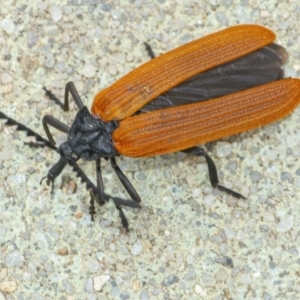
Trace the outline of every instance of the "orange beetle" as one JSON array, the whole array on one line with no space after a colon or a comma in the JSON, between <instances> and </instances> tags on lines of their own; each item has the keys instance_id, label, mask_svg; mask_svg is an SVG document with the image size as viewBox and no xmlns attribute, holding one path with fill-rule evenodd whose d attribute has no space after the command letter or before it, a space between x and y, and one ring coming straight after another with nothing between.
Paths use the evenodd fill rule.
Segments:
<instances>
[{"instance_id":1,"label":"orange beetle","mask_svg":"<svg viewBox=\"0 0 300 300\"><path fill-rule=\"evenodd\" d=\"M97 184L100 191L104 191L101 173L100 158L109 159L121 182L134 201L140 202L140 197L116 163L115 157L121 155L133 157L146 157L180 151L204 157L208 165L209 175L212 186L228 193L237 198L244 198L241 194L219 185L216 167L213 161L205 151L197 145L256 128L278 120L290 113L300 103L300 79L283 79L282 65L287 61L287 54L284 48L272 43L276 35L268 29L255 25L241 25L231 27L191 42L165 54L155 58L137 68L95 96L90 113L83 104L73 84L69 82L66 86L65 103L61 102L45 89L49 97L62 106L64 110L68 110L69 93L71 94L79 109L71 128L48 115L43 118L44 128L51 144L55 143L48 126L49 125L68 134L68 140L57 149L61 156L60 161L51 168L47 176L47 183L53 182L65 166L70 156L75 161L80 158L96 161ZM128 230L128 222L117 201L116 206L119 211L123 226ZM98 204L104 204L98 196L93 195ZM95 214L92 202L91 215Z\"/></svg>"}]
</instances>

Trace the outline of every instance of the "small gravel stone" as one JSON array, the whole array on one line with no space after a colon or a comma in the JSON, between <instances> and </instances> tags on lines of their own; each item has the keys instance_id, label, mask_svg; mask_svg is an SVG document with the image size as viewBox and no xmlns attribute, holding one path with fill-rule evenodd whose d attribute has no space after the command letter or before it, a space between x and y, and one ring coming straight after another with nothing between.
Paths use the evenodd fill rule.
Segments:
<instances>
[{"instance_id":1,"label":"small gravel stone","mask_svg":"<svg viewBox=\"0 0 300 300\"><path fill-rule=\"evenodd\" d=\"M229 21L226 15L222 12L217 12L216 14L217 18L221 25L226 26L228 25Z\"/></svg>"},{"instance_id":2,"label":"small gravel stone","mask_svg":"<svg viewBox=\"0 0 300 300\"><path fill-rule=\"evenodd\" d=\"M50 69L54 66L55 60L55 59L53 55L53 54L48 52L45 56L44 59L44 66Z\"/></svg>"},{"instance_id":3,"label":"small gravel stone","mask_svg":"<svg viewBox=\"0 0 300 300\"><path fill-rule=\"evenodd\" d=\"M225 269L222 268L221 270L220 268L218 272L216 272L215 276L214 276L217 283L224 282L225 282L228 276L227 275L227 271L226 273Z\"/></svg>"},{"instance_id":4,"label":"small gravel stone","mask_svg":"<svg viewBox=\"0 0 300 300\"><path fill-rule=\"evenodd\" d=\"M85 283L85 288L84 286L85 292L89 293L93 293L94 292L93 281L90 277Z\"/></svg>"},{"instance_id":5,"label":"small gravel stone","mask_svg":"<svg viewBox=\"0 0 300 300\"><path fill-rule=\"evenodd\" d=\"M7 276L8 275L8 271L7 268L1 268L0 271L0 281L4 281L4 280Z\"/></svg>"},{"instance_id":6,"label":"small gravel stone","mask_svg":"<svg viewBox=\"0 0 300 300\"><path fill-rule=\"evenodd\" d=\"M28 31L27 34L27 46L30 48L34 47L37 43L39 39L39 35L36 32L32 31Z\"/></svg>"},{"instance_id":7,"label":"small gravel stone","mask_svg":"<svg viewBox=\"0 0 300 300\"><path fill-rule=\"evenodd\" d=\"M63 287L65 291L68 295L73 295L75 290L74 291L74 287L72 283L68 280L67 279L63 279L62 282Z\"/></svg>"},{"instance_id":8,"label":"small gravel stone","mask_svg":"<svg viewBox=\"0 0 300 300\"><path fill-rule=\"evenodd\" d=\"M195 284L195 289L194 289L196 294L198 294L205 295L205 291L204 290L201 286L197 284L196 286Z\"/></svg>"},{"instance_id":9,"label":"small gravel stone","mask_svg":"<svg viewBox=\"0 0 300 300\"><path fill-rule=\"evenodd\" d=\"M96 294L88 294L86 299L89 300L97 300L98 298ZM74 298L70 299L70 300L74 300L72 299Z\"/></svg>"},{"instance_id":10,"label":"small gravel stone","mask_svg":"<svg viewBox=\"0 0 300 300\"><path fill-rule=\"evenodd\" d=\"M94 277L93 281L94 283L94 287L95 291L99 291L98 292L102 290L102 288L106 282L110 279L110 276L108 275L100 275L102 276L98 276Z\"/></svg>"},{"instance_id":11,"label":"small gravel stone","mask_svg":"<svg viewBox=\"0 0 300 300\"><path fill-rule=\"evenodd\" d=\"M11 159L11 155L12 151L7 148L0 152L0 161L6 161Z\"/></svg>"},{"instance_id":12,"label":"small gravel stone","mask_svg":"<svg viewBox=\"0 0 300 300\"><path fill-rule=\"evenodd\" d=\"M168 276L164 281L163 279L162 285L165 286L169 286L178 282L179 280L179 278L178 277L174 275L172 275Z\"/></svg>"},{"instance_id":13,"label":"small gravel stone","mask_svg":"<svg viewBox=\"0 0 300 300\"><path fill-rule=\"evenodd\" d=\"M260 172L256 171L251 171L250 176L252 183L256 183L260 181L262 177L262 174Z\"/></svg>"},{"instance_id":14,"label":"small gravel stone","mask_svg":"<svg viewBox=\"0 0 300 300\"><path fill-rule=\"evenodd\" d=\"M273 214L269 212L264 212L263 218L265 222L272 222L276 219L275 218Z\"/></svg>"},{"instance_id":15,"label":"small gravel stone","mask_svg":"<svg viewBox=\"0 0 300 300\"><path fill-rule=\"evenodd\" d=\"M144 290L142 290L140 294L140 300L148 300L149 298L149 296L148 291Z\"/></svg>"},{"instance_id":16,"label":"small gravel stone","mask_svg":"<svg viewBox=\"0 0 300 300\"><path fill-rule=\"evenodd\" d=\"M4 31L9 35L13 33L15 29L15 25L13 21L8 19L3 19L1 22L1 26Z\"/></svg>"},{"instance_id":17,"label":"small gravel stone","mask_svg":"<svg viewBox=\"0 0 300 300\"><path fill-rule=\"evenodd\" d=\"M242 282L247 285L251 284L252 281L251 276L250 274L242 274L241 277L241 282Z\"/></svg>"},{"instance_id":18,"label":"small gravel stone","mask_svg":"<svg viewBox=\"0 0 300 300\"><path fill-rule=\"evenodd\" d=\"M49 12L51 15L51 17L54 23L58 23L61 20L62 16L62 11L60 7L56 5L51 5L49 8Z\"/></svg>"},{"instance_id":19,"label":"small gravel stone","mask_svg":"<svg viewBox=\"0 0 300 300\"><path fill-rule=\"evenodd\" d=\"M221 158L228 157L226 156L230 155L232 148L231 144L227 142L218 142L216 146L216 153L217 157Z\"/></svg>"},{"instance_id":20,"label":"small gravel stone","mask_svg":"<svg viewBox=\"0 0 300 300\"><path fill-rule=\"evenodd\" d=\"M7 255L5 259L5 263L7 267L13 268L14 267L18 267L22 266L24 260L24 256L19 253L20 252L14 251L8 254Z\"/></svg>"},{"instance_id":21,"label":"small gravel stone","mask_svg":"<svg viewBox=\"0 0 300 300\"><path fill-rule=\"evenodd\" d=\"M207 287L214 287L216 285L216 281L214 277L211 275L207 273L205 273L202 277L202 284Z\"/></svg>"},{"instance_id":22,"label":"small gravel stone","mask_svg":"<svg viewBox=\"0 0 300 300\"><path fill-rule=\"evenodd\" d=\"M235 230L228 226L225 226L224 229L226 236L228 239L234 239L236 235L236 234Z\"/></svg>"},{"instance_id":23,"label":"small gravel stone","mask_svg":"<svg viewBox=\"0 0 300 300\"><path fill-rule=\"evenodd\" d=\"M233 263L232 259L228 256L220 256L216 258L215 261L225 266L228 266L233 267Z\"/></svg>"},{"instance_id":24,"label":"small gravel stone","mask_svg":"<svg viewBox=\"0 0 300 300\"><path fill-rule=\"evenodd\" d=\"M117 69L115 65L109 64L107 68L108 72L112 75L115 76L117 73Z\"/></svg>"},{"instance_id":25,"label":"small gravel stone","mask_svg":"<svg viewBox=\"0 0 300 300\"><path fill-rule=\"evenodd\" d=\"M293 216L291 215L284 217L276 226L276 228L277 232L282 233L288 232L289 230L293 228L294 224Z\"/></svg>"},{"instance_id":26,"label":"small gravel stone","mask_svg":"<svg viewBox=\"0 0 300 300\"><path fill-rule=\"evenodd\" d=\"M99 268L99 264L97 260L91 260L87 261L86 265L89 271L89 272L94 273L98 272Z\"/></svg>"},{"instance_id":27,"label":"small gravel stone","mask_svg":"<svg viewBox=\"0 0 300 300\"><path fill-rule=\"evenodd\" d=\"M95 77L97 70L95 66L94 68L94 66L90 64L86 64L83 68L80 73L86 77L87 78L91 78Z\"/></svg>"},{"instance_id":28,"label":"small gravel stone","mask_svg":"<svg viewBox=\"0 0 300 300\"><path fill-rule=\"evenodd\" d=\"M214 195L209 195L205 196L203 200L204 200L204 203L208 206L213 206L215 204L216 198Z\"/></svg>"},{"instance_id":29,"label":"small gravel stone","mask_svg":"<svg viewBox=\"0 0 300 300\"><path fill-rule=\"evenodd\" d=\"M141 253L143 246L142 242L139 240L133 245L133 247L131 252L133 255L137 255Z\"/></svg>"},{"instance_id":30,"label":"small gravel stone","mask_svg":"<svg viewBox=\"0 0 300 300\"><path fill-rule=\"evenodd\" d=\"M16 281L3 281L5 282L0 282L0 290L1 292L6 294L10 294L16 291L18 287Z\"/></svg>"},{"instance_id":31,"label":"small gravel stone","mask_svg":"<svg viewBox=\"0 0 300 300\"><path fill-rule=\"evenodd\" d=\"M12 82L13 80L13 79L11 75L7 73L3 73L1 76L1 83L3 84L7 84Z\"/></svg>"}]
</instances>

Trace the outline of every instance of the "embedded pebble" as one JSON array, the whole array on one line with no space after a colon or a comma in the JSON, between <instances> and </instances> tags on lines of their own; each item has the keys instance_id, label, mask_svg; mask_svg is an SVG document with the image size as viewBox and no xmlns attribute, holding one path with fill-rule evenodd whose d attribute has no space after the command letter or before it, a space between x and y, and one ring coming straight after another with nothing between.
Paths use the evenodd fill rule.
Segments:
<instances>
[{"instance_id":1,"label":"embedded pebble","mask_svg":"<svg viewBox=\"0 0 300 300\"><path fill-rule=\"evenodd\" d=\"M206 205L208 206L212 206L214 205L216 201L216 197L213 195L206 195L203 200Z\"/></svg>"},{"instance_id":2,"label":"embedded pebble","mask_svg":"<svg viewBox=\"0 0 300 300\"><path fill-rule=\"evenodd\" d=\"M87 293L92 293L94 290L93 284L93 280L90 278L85 282L85 286L84 288Z\"/></svg>"},{"instance_id":3,"label":"embedded pebble","mask_svg":"<svg viewBox=\"0 0 300 300\"><path fill-rule=\"evenodd\" d=\"M241 277L241 282L247 285L251 284L252 281L251 276L250 274L242 274Z\"/></svg>"},{"instance_id":4,"label":"embedded pebble","mask_svg":"<svg viewBox=\"0 0 300 300\"><path fill-rule=\"evenodd\" d=\"M0 152L0 161L6 161L11 159L12 151L8 149L5 148L4 150Z\"/></svg>"},{"instance_id":5,"label":"embedded pebble","mask_svg":"<svg viewBox=\"0 0 300 300\"><path fill-rule=\"evenodd\" d=\"M68 280L67 279L63 279L62 282L63 287L65 291L68 295L73 295L75 291L74 288L73 284Z\"/></svg>"},{"instance_id":6,"label":"embedded pebble","mask_svg":"<svg viewBox=\"0 0 300 300\"><path fill-rule=\"evenodd\" d=\"M169 276L165 279L163 280L162 285L165 286L169 286L174 284L178 282L179 280L179 278L175 275L171 275Z\"/></svg>"},{"instance_id":7,"label":"embedded pebble","mask_svg":"<svg viewBox=\"0 0 300 300\"><path fill-rule=\"evenodd\" d=\"M13 21L9 19L3 19L1 22L1 26L4 31L9 35L10 35L14 32L15 28L15 25Z\"/></svg>"},{"instance_id":8,"label":"embedded pebble","mask_svg":"<svg viewBox=\"0 0 300 300\"><path fill-rule=\"evenodd\" d=\"M194 289L196 294L206 295L204 294L206 294L204 290L201 286L197 284Z\"/></svg>"},{"instance_id":9,"label":"embedded pebble","mask_svg":"<svg viewBox=\"0 0 300 300\"><path fill-rule=\"evenodd\" d=\"M106 282L110 279L110 276L108 275L100 275L102 276L97 276L93 278L94 286L95 291L99 291L98 292L102 290L102 288Z\"/></svg>"},{"instance_id":10,"label":"embedded pebble","mask_svg":"<svg viewBox=\"0 0 300 300\"><path fill-rule=\"evenodd\" d=\"M87 269L88 267L89 272L94 273L98 272L99 270L99 265L97 261L98 260L90 260L86 263Z\"/></svg>"},{"instance_id":11,"label":"embedded pebble","mask_svg":"<svg viewBox=\"0 0 300 300\"><path fill-rule=\"evenodd\" d=\"M216 153L217 157L221 158L228 157L226 156L230 155L232 148L231 144L227 142L218 142L216 146Z\"/></svg>"},{"instance_id":12,"label":"embedded pebble","mask_svg":"<svg viewBox=\"0 0 300 300\"><path fill-rule=\"evenodd\" d=\"M54 23L58 23L61 20L62 16L62 12L61 7L58 6L53 4L49 7L49 11L52 19Z\"/></svg>"},{"instance_id":13,"label":"embedded pebble","mask_svg":"<svg viewBox=\"0 0 300 300\"><path fill-rule=\"evenodd\" d=\"M12 76L10 74L6 73L2 73L1 78L1 83L3 84L7 84L12 82L13 80Z\"/></svg>"},{"instance_id":14,"label":"embedded pebble","mask_svg":"<svg viewBox=\"0 0 300 300\"><path fill-rule=\"evenodd\" d=\"M144 290L142 290L140 294L140 300L146 300L150 299L149 296L148 291Z\"/></svg>"},{"instance_id":15,"label":"embedded pebble","mask_svg":"<svg viewBox=\"0 0 300 300\"><path fill-rule=\"evenodd\" d=\"M277 232L282 233L288 232L289 230L293 228L294 224L294 220L292 214L281 219L281 220L278 224L277 222L276 228Z\"/></svg>"},{"instance_id":16,"label":"embedded pebble","mask_svg":"<svg viewBox=\"0 0 300 300\"><path fill-rule=\"evenodd\" d=\"M16 291L18 287L17 282L12 280L10 281L8 281L0 282L0 290L1 292L6 294L10 294Z\"/></svg>"},{"instance_id":17,"label":"embedded pebble","mask_svg":"<svg viewBox=\"0 0 300 300\"><path fill-rule=\"evenodd\" d=\"M80 73L86 77L87 78L91 78L95 77L97 70L98 69L94 66L90 64L86 64L82 69Z\"/></svg>"},{"instance_id":18,"label":"embedded pebble","mask_svg":"<svg viewBox=\"0 0 300 300\"><path fill-rule=\"evenodd\" d=\"M251 171L250 177L253 184L254 183L259 182L262 178L263 177L261 173L257 171Z\"/></svg>"},{"instance_id":19,"label":"embedded pebble","mask_svg":"<svg viewBox=\"0 0 300 300\"><path fill-rule=\"evenodd\" d=\"M0 281L2 281L7 277L8 273L8 272L7 268L1 268L0 271Z\"/></svg>"},{"instance_id":20,"label":"embedded pebble","mask_svg":"<svg viewBox=\"0 0 300 300\"><path fill-rule=\"evenodd\" d=\"M203 285L207 287L214 287L216 285L216 281L214 277L211 275L207 273L206 273L202 276L202 280L201 280Z\"/></svg>"},{"instance_id":21,"label":"embedded pebble","mask_svg":"<svg viewBox=\"0 0 300 300\"><path fill-rule=\"evenodd\" d=\"M19 253L20 252L14 251L7 254L7 256L5 258L5 262L6 266L11 268L15 267L19 267L23 264L24 258L24 256Z\"/></svg>"},{"instance_id":22,"label":"embedded pebble","mask_svg":"<svg viewBox=\"0 0 300 300\"><path fill-rule=\"evenodd\" d=\"M113 75L113 76L117 74L117 69L115 65L109 64L107 68L108 72L112 75Z\"/></svg>"},{"instance_id":23,"label":"embedded pebble","mask_svg":"<svg viewBox=\"0 0 300 300\"><path fill-rule=\"evenodd\" d=\"M30 48L35 47L33 46L37 45L38 39L39 41L39 36L36 32L32 31L28 31L27 36L27 46Z\"/></svg>"},{"instance_id":24,"label":"embedded pebble","mask_svg":"<svg viewBox=\"0 0 300 300\"><path fill-rule=\"evenodd\" d=\"M133 255L137 255L141 253L143 246L142 242L139 240L133 245L133 247L131 252Z\"/></svg>"},{"instance_id":25,"label":"embedded pebble","mask_svg":"<svg viewBox=\"0 0 300 300\"><path fill-rule=\"evenodd\" d=\"M47 53L44 58L44 63L43 61L44 66L50 69L54 66L55 60L55 59L52 53Z\"/></svg>"},{"instance_id":26,"label":"embedded pebble","mask_svg":"<svg viewBox=\"0 0 300 300\"><path fill-rule=\"evenodd\" d=\"M221 25L226 26L228 25L229 21L226 15L222 12L217 12L216 17L217 15L217 18Z\"/></svg>"},{"instance_id":27,"label":"embedded pebble","mask_svg":"<svg viewBox=\"0 0 300 300\"><path fill-rule=\"evenodd\" d=\"M226 236L228 239L234 239L236 235L236 234L235 230L228 226L225 226L224 229Z\"/></svg>"}]
</instances>

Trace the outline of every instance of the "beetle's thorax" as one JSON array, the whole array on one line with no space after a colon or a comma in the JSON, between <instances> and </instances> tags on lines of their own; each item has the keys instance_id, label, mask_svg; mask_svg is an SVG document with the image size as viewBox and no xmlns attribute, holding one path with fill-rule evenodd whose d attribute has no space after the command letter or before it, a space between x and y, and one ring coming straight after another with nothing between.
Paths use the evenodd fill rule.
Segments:
<instances>
[{"instance_id":1,"label":"beetle's thorax","mask_svg":"<svg viewBox=\"0 0 300 300\"><path fill-rule=\"evenodd\" d=\"M77 114L68 134L68 143L75 154L82 159L90 161L105 157L110 157L118 155L117 151L115 149L112 139L112 135L113 131L118 127L118 123L114 121L110 122L105 122L98 117L91 114L85 105Z\"/></svg>"}]
</instances>

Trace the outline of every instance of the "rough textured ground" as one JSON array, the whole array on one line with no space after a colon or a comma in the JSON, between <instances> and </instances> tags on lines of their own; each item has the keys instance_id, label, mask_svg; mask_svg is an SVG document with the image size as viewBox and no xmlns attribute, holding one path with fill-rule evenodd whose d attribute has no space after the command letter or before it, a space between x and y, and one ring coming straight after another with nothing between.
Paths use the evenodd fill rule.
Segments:
<instances>
[{"instance_id":1,"label":"rough textured ground","mask_svg":"<svg viewBox=\"0 0 300 300\"><path fill-rule=\"evenodd\" d=\"M181 154L145 159L119 158L118 162L140 194L143 207L141 211L125 210L131 230L127 235L121 227L117 213L112 204L97 209L96 221L92 224L88 213L89 199L87 191L68 167L56 181L53 196L45 183L39 184L40 180L59 156L49 149L32 150L24 145L25 135L0 122L0 299L216 299L296 299L300 292L299 276L300 154L300 108L288 117L272 125L213 143L210 153L215 160L222 183L247 196L246 201L238 201L211 188L208 181L207 168L203 160ZM90 106L94 94L149 58L142 43L148 41L158 55L189 41L228 26L243 23L253 23L265 25L277 33L277 42L287 48L291 58L287 68L287 76L300 77L300 7L298 1L238 1L232 0L214 1L90 1L86 0L54 1L35 1L34 5L25 0L1 2L0 15L1 83L0 110L44 135L40 117L46 114L52 115L71 125L76 109L72 103L70 113L65 113L45 97L41 87L46 86L63 99L65 82L74 81L85 103ZM106 161L103 167L106 191L117 196L128 197ZM93 164L81 163L82 168L93 178ZM65 139L64 134L56 133L58 143Z\"/></svg>"}]
</instances>

